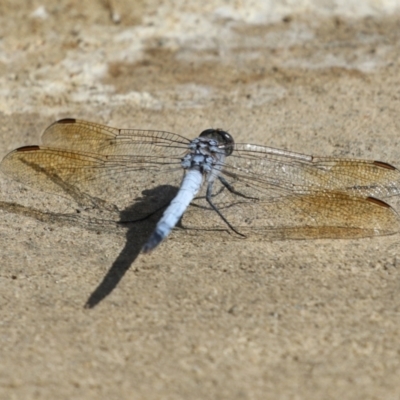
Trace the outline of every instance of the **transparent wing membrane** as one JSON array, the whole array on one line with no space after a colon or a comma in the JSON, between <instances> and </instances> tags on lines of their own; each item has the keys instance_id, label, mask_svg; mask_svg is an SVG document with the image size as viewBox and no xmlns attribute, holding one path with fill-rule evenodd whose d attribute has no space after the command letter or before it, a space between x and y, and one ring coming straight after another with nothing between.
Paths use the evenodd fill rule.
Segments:
<instances>
[{"instance_id":1,"label":"transparent wing membrane","mask_svg":"<svg viewBox=\"0 0 400 400\"><path fill-rule=\"evenodd\" d=\"M400 227L397 213L383 199L400 194L400 171L391 165L376 161L330 158L319 158L272 148L247 144L237 144L221 166L221 179L214 181L212 202L235 229L246 236L256 234L271 239L352 238L396 233ZM3 159L0 169L15 180L43 191L73 198L80 204L89 207L123 211L132 209L132 220L141 219L166 206L175 195L180 185L184 172L180 164L188 149L189 139L169 132L138 130L121 130L93 123L71 119L56 122L46 129L42 137L43 145L23 147L12 152ZM199 229L225 229L226 225L205 199L206 189L205 184L201 192L183 216L183 226Z\"/></svg>"}]
</instances>

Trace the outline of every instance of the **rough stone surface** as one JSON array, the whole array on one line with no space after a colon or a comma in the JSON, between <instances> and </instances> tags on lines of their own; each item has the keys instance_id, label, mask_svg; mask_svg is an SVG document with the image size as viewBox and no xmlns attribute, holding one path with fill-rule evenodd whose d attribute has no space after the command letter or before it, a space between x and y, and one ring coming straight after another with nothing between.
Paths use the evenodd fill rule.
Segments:
<instances>
[{"instance_id":1,"label":"rough stone surface","mask_svg":"<svg viewBox=\"0 0 400 400\"><path fill-rule=\"evenodd\" d=\"M150 229L145 223L140 236L121 230L90 231L70 224L57 226L0 210L0 399L396 399L400 392L400 285L399 236L357 240L332 240L269 242L236 239L228 234L200 235L173 233L152 255L137 255ZM299 2L295 9L282 2L249 2L246 9L237 2L151 2L50 0L37 1L9 0L0 3L0 157L18 146L40 143L40 132L56 118L77 117L117 126L167 130L193 138L204 129L217 126L231 132L238 142L252 142L316 155L370 158L400 165L400 19L395 10L397 2L365 2L363 9L341 8L334 2ZM58 200L21 186L0 175L0 201L56 209L62 207ZM87 300L96 307L83 308Z\"/></svg>"}]
</instances>

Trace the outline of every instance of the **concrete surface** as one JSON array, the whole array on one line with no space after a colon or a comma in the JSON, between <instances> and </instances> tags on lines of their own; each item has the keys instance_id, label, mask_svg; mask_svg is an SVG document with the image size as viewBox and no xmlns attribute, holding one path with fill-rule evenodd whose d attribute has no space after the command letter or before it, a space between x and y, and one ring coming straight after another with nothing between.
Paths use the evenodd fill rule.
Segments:
<instances>
[{"instance_id":1,"label":"concrete surface","mask_svg":"<svg viewBox=\"0 0 400 400\"><path fill-rule=\"evenodd\" d=\"M236 239L227 234L199 235L173 233L151 256L137 255L145 237L122 229L90 231L74 224L51 224L4 210L0 212L0 399L400 399L400 289L399 236L354 240L331 240L268 242ZM199 2L39 1L10 1L0 3L0 157L18 146L39 143L42 130L57 118L77 117L117 126L167 130L193 138L203 129L219 126L231 132L238 142L250 142L318 155L379 159L400 166L400 59L398 2L364 2L361 9L356 2L299 2L297 7L283 2ZM58 200L24 187L0 175L0 200L54 211Z\"/></svg>"}]
</instances>

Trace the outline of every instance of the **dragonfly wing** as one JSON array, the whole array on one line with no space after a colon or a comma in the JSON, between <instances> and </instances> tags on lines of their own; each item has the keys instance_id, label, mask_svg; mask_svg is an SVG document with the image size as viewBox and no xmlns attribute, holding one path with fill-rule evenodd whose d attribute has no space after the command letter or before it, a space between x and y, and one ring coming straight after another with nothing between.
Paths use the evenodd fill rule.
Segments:
<instances>
[{"instance_id":1,"label":"dragonfly wing","mask_svg":"<svg viewBox=\"0 0 400 400\"><path fill-rule=\"evenodd\" d=\"M148 131L122 131L82 121L76 122L61 122L52 125L44 134L45 143L58 147L36 146L28 146L13 151L3 159L0 169L17 181L43 191L71 197L81 205L99 207L115 207L122 211L133 206L137 218L141 218L167 205L177 192L183 173L179 162L187 150L187 139L165 132ZM125 132L124 135L117 135L118 132ZM135 207L138 202L142 207Z\"/></svg>"},{"instance_id":2,"label":"dragonfly wing","mask_svg":"<svg viewBox=\"0 0 400 400\"><path fill-rule=\"evenodd\" d=\"M212 201L230 223L240 232L246 235L258 233L271 238L295 238L299 239L325 237L336 238L359 237L390 234L398 231L399 221L397 213L380 199L399 193L400 171L388 164L373 161L324 158L318 158L254 145L237 145L236 150L231 156L227 157L221 174L222 180L214 184ZM196 224L202 224L205 228L224 229L224 224L217 214L213 215L203 193L186 214L186 225L193 225L190 220L196 220ZM197 217L200 211L205 213L201 219Z\"/></svg>"},{"instance_id":3,"label":"dragonfly wing","mask_svg":"<svg viewBox=\"0 0 400 400\"><path fill-rule=\"evenodd\" d=\"M44 130L41 139L43 146L68 149L78 149L81 151L88 151L96 153L101 153L101 149L107 145L111 141L119 135L119 129L91 122L69 118L54 122Z\"/></svg>"},{"instance_id":4,"label":"dragonfly wing","mask_svg":"<svg viewBox=\"0 0 400 400\"><path fill-rule=\"evenodd\" d=\"M171 157L182 154L186 151L189 140L179 135L169 132L153 130L125 129L120 129L82 120L72 119L63 119L52 124L42 133L42 144L48 147L59 148L104 155L146 156Z\"/></svg>"},{"instance_id":5,"label":"dragonfly wing","mask_svg":"<svg viewBox=\"0 0 400 400\"><path fill-rule=\"evenodd\" d=\"M233 227L246 236L261 235L268 240L334 238L357 238L393 234L398 232L400 225L399 215L391 206L380 200L370 197L355 196L339 192L299 194L295 194L259 201L243 198L226 190L221 183L215 184L224 194L224 201L219 201L217 193L213 198L213 202ZM227 226L209 205L205 199L205 192L191 204L182 221L184 227L217 230L228 230Z\"/></svg>"},{"instance_id":6,"label":"dragonfly wing","mask_svg":"<svg viewBox=\"0 0 400 400\"><path fill-rule=\"evenodd\" d=\"M264 199L294 193L304 193L326 191L339 191L354 195L375 197L381 199L400 194L400 171L389 164L377 161L366 160L329 158L314 157L265 147L238 143L233 154L227 158L223 169L223 173L230 184L234 186L236 190L248 196Z\"/></svg>"}]
</instances>

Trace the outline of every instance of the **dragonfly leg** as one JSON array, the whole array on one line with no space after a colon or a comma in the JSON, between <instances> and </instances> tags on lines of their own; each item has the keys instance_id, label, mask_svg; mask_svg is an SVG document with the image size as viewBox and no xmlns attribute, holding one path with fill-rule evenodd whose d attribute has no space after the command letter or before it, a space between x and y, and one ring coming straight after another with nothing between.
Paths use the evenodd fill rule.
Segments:
<instances>
[{"instance_id":1,"label":"dragonfly leg","mask_svg":"<svg viewBox=\"0 0 400 400\"><path fill-rule=\"evenodd\" d=\"M245 237L246 236L242 234L232 226L219 210L213 203L211 199L212 197L212 183L209 183L208 188L207 186L206 199L207 201L212 208L226 224L229 228L237 234L243 237Z\"/></svg>"},{"instance_id":2,"label":"dragonfly leg","mask_svg":"<svg viewBox=\"0 0 400 400\"><path fill-rule=\"evenodd\" d=\"M258 199L253 197L247 196L235 190L232 185L229 184L223 177L219 176L218 177L218 178L223 185L232 193L239 196L247 199L251 199L258 200Z\"/></svg>"}]
</instances>

